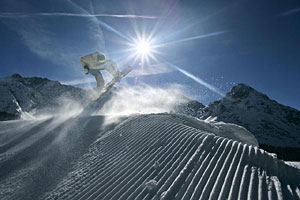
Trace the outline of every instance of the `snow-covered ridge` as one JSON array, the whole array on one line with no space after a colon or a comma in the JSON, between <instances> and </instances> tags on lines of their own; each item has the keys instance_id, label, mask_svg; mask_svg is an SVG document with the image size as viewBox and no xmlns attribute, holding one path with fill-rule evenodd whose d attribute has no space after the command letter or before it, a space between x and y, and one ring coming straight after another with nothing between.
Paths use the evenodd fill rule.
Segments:
<instances>
[{"instance_id":1,"label":"snow-covered ridge","mask_svg":"<svg viewBox=\"0 0 300 200\"><path fill-rule=\"evenodd\" d=\"M48 79L44 78L35 77L31 78L24 78L17 74L12 75L12 76L4 78L0 78L0 112L3 119L10 119L19 118L22 112L27 112L31 111L35 109L39 109L51 106L58 106L61 101L57 100L60 98L64 98L75 99L78 101L83 101L86 94L84 90L77 88L60 84L58 81L52 81Z\"/></svg>"},{"instance_id":2,"label":"snow-covered ridge","mask_svg":"<svg viewBox=\"0 0 300 200\"><path fill-rule=\"evenodd\" d=\"M212 103L206 107L200 103L186 98L185 103L171 104L175 108L171 112L184 114L202 119L213 118L219 121L236 124L244 127L254 134L261 146L265 145L269 151L271 147L294 148L299 148L300 153L300 111L280 104L270 99L265 95L244 84L238 84L222 99ZM53 81L43 78L33 77L35 78L24 78L16 74L9 77L0 79L0 93L4 95L0 95L0 120L14 119L26 115L30 111L35 111L49 107L59 106L65 102L61 100L65 97L70 104L70 99L74 99L78 104L84 105L83 101L86 99L87 91L70 86L62 85L57 81ZM115 107L120 104L117 98L109 103L115 104L106 104L106 107ZM152 108L149 108L147 113L154 112ZM293 149L288 150L293 152ZM183 100L185 97L181 97ZM278 153L281 152L281 148Z\"/></svg>"},{"instance_id":3,"label":"snow-covered ridge","mask_svg":"<svg viewBox=\"0 0 300 200\"><path fill-rule=\"evenodd\" d=\"M186 199L253 199L260 197L260 199L300 199L299 170L287 165L270 154L250 144L255 143L252 134L237 126L230 132L226 131L233 125L209 121L202 121L187 116L170 114L153 114L151 115L138 115L121 119L111 124L104 124L105 116L96 116L78 117L61 120L56 118L44 120L25 120L0 122L0 195L3 200L25 199L83 199Z\"/></svg>"},{"instance_id":4,"label":"snow-covered ridge","mask_svg":"<svg viewBox=\"0 0 300 200\"><path fill-rule=\"evenodd\" d=\"M102 199L173 199L182 199L186 200L201 199L300 199L299 170L288 166L283 162L275 158L270 154L256 147L211 133L208 129L204 131L193 127L198 125L177 115L161 114L159 115L142 115L130 118L112 131L105 137L96 141L91 147L89 152L82 158L73 171L69 173L55 189L45 195L42 199L66 199L79 200Z\"/></svg>"},{"instance_id":5,"label":"snow-covered ridge","mask_svg":"<svg viewBox=\"0 0 300 200\"><path fill-rule=\"evenodd\" d=\"M0 78L0 93L4 95L0 95L0 120L5 120L22 118L24 116L31 116L28 114L33 114L34 117L39 118L42 116L48 116L66 109L65 108L70 104L75 103L83 107L90 103L90 96L93 96L93 90L89 90L89 91L74 87L61 84L57 81L54 81L44 78L35 77L31 78L25 78L17 74L12 75L12 76L4 78ZM105 114L114 114L114 112L120 113L120 111L124 113L133 112L149 113L170 112L174 107L174 112L187 114L191 116L196 116L200 113L196 112L206 106L196 101L191 100L178 93L179 89L171 86L166 89L156 88L145 85L133 86L129 88L114 88L108 98L104 98L100 103L99 107L94 109L97 111L102 108L100 115ZM114 98L112 99L112 92ZM26 117L27 119L31 117Z\"/></svg>"},{"instance_id":6,"label":"snow-covered ridge","mask_svg":"<svg viewBox=\"0 0 300 200\"><path fill-rule=\"evenodd\" d=\"M281 147L300 147L300 111L287 106L282 105L273 100L269 99L267 96L244 84L238 84L237 86L233 87L231 91L227 93L225 97L218 101L212 103L204 109L204 115L200 116L200 118L204 119L208 117L217 117L217 120L237 124L244 127L254 134L260 144Z\"/></svg>"}]
</instances>

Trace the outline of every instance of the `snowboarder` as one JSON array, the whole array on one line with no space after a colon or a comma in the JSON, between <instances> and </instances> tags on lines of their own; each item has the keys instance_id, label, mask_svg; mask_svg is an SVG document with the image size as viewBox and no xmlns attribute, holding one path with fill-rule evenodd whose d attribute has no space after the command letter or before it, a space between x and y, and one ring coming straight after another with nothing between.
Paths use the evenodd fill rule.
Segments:
<instances>
[{"instance_id":1,"label":"snowboarder","mask_svg":"<svg viewBox=\"0 0 300 200\"><path fill-rule=\"evenodd\" d=\"M97 52L81 57L81 59L80 59L82 67L84 67L84 73L86 74L90 73L90 74L94 75L97 82L97 92L100 93L102 92L104 85L104 80L100 70L105 70L109 72L117 82L119 82L121 78L121 73L117 65L114 61L110 60L107 60L105 56L102 54Z\"/></svg>"}]
</instances>

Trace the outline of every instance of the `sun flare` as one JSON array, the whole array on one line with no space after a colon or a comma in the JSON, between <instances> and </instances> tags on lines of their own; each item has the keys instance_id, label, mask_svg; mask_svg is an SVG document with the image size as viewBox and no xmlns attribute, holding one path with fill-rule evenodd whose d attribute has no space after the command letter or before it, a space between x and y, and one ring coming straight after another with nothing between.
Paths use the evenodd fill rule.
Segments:
<instances>
[{"instance_id":1,"label":"sun flare","mask_svg":"<svg viewBox=\"0 0 300 200\"><path fill-rule=\"evenodd\" d=\"M151 49L151 47L149 43L145 41L141 41L137 43L136 46L136 50L139 55L146 56L150 53Z\"/></svg>"},{"instance_id":2,"label":"sun flare","mask_svg":"<svg viewBox=\"0 0 300 200\"><path fill-rule=\"evenodd\" d=\"M156 50L155 39L155 38L138 33L137 34L135 38L131 38L131 42L129 42L125 43L131 48L128 48L128 53L129 51L131 55L126 59L130 60L133 59L133 63L138 62L138 64L144 65L158 62L156 55L160 53Z\"/></svg>"}]
</instances>

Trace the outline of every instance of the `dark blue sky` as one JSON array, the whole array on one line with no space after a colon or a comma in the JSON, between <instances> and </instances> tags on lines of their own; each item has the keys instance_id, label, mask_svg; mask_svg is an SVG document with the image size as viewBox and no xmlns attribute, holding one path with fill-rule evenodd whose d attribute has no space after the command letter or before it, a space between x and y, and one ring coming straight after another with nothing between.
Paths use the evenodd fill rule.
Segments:
<instances>
[{"instance_id":1,"label":"dark blue sky","mask_svg":"<svg viewBox=\"0 0 300 200\"><path fill-rule=\"evenodd\" d=\"M140 72L139 58L136 63L131 57L132 52L128 52L129 47L126 43L137 37L135 32L144 33L147 38L152 33L153 45L161 45L156 49L155 59L143 64L143 73L136 77L129 78L127 82L132 84L138 81L147 83L154 86L166 87L171 84L178 84L185 87L185 94L206 104L221 97L218 93L227 93L235 83L245 83L266 94L271 98L285 105L300 109L300 1L296 0L281 1L277 0L253 1L248 0L234 1L212 0L208 1L192 0L179 1L169 0L118 0L105 1L91 0L56 0L48 1L26 0L21 1L13 0L0 0L0 55L1 77L8 76L14 73L18 73L24 76L39 76L74 84L91 80L92 76L85 76L79 62L80 56L97 51L104 52L109 57L118 61L121 69L130 64ZM91 14L106 14L110 16L94 17L87 17ZM119 17L128 14L139 16L139 18ZM154 16L154 19L140 18L143 16ZM70 13L79 15L69 16Z\"/></svg>"}]
</instances>

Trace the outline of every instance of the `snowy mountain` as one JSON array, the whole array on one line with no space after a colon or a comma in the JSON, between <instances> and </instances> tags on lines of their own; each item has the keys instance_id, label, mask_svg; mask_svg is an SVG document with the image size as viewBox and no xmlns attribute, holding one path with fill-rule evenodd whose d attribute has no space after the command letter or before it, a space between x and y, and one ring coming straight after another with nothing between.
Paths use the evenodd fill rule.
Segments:
<instances>
[{"instance_id":1,"label":"snowy mountain","mask_svg":"<svg viewBox=\"0 0 300 200\"><path fill-rule=\"evenodd\" d=\"M231 91L227 93L225 97L218 101L213 102L203 110L203 114L200 118L205 119L209 117L217 117L217 121L222 121L241 125L254 134L258 141L260 146L280 154L282 150L287 150L287 147L292 149L290 153L298 154L299 159L300 137L300 111L287 106L282 105L273 100L269 99L267 96L244 84L238 84L237 86L233 87Z\"/></svg>"},{"instance_id":2,"label":"snowy mountain","mask_svg":"<svg viewBox=\"0 0 300 200\"><path fill-rule=\"evenodd\" d=\"M75 99L84 104L86 92L80 89L62 85L58 82L40 78L24 78L18 75L0 79L1 103L1 111L8 115L15 117L35 109L42 109L46 106L58 106L63 103L65 109L55 115L50 115L46 118L37 118L29 120L0 121L0 200L55 199L89 200L96 199L154 199L171 200L214 199L300 199L300 170L286 164L275 156L259 148L259 140L244 127L231 123L213 121L213 116L225 116L229 115L236 120L233 116L246 115L244 104L250 105L251 116L255 116L266 102L271 112L278 112L282 109L280 105L245 85L236 86L225 98L206 107L199 102L187 100L175 105L173 112L184 113L185 115L171 113L157 114L133 114L137 109L124 115L119 112L130 106L135 107L140 101L133 101L134 95L127 100L123 90L114 89L120 96L110 93L100 100L78 109L73 105L65 108L64 99ZM102 108L106 111L108 107L116 112L99 114L97 109ZM269 120L281 120L278 116L269 114ZM152 92L150 96L163 94L169 99L168 93L156 93ZM172 105L179 100L175 98L170 101ZM158 101L159 106L166 105L162 101ZM204 117L204 121L191 116ZM121 103L119 97L123 97L126 101ZM148 98L139 98L144 103ZM113 104L116 97L118 104ZM235 112L235 105L240 109ZM290 137L285 138L290 144ZM76 114L69 115L72 111Z\"/></svg>"},{"instance_id":3,"label":"snowy mountain","mask_svg":"<svg viewBox=\"0 0 300 200\"><path fill-rule=\"evenodd\" d=\"M196 101L191 100L183 96L180 96L181 102L173 105L170 113L177 113L184 114L202 119L215 118L220 121L237 124L244 127L255 135L261 147L268 151L277 153L281 159L290 160L300 160L300 112L295 109L282 105L270 99L265 95L244 84L238 84L221 100L211 103L206 107L202 104ZM27 113L55 107L59 107L72 99L81 104L85 102L87 95L86 91L75 87L63 85L56 81L52 81L45 78L24 78L17 74L8 77L0 79L0 91L2 95L0 97L0 120L15 119ZM106 105L106 109L110 107L120 107L120 109L128 104L128 99L124 100L125 97L131 99L130 102L138 104L138 99L133 96L123 95L119 95L116 102ZM100 102L101 105L97 105L97 109L94 108L90 109L95 111L105 104ZM111 96L102 100L107 101ZM116 94L121 91L115 89ZM161 95L154 92L153 95ZM139 99L144 103L145 99ZM120 98L123 100L121 103Z\"/></svg>"},{"instance_id":4,"label":"snowy mountain","mask_svg":"<svg viewBox=\"0 0 300 200\"><path fill-rule=\"evenodd\" d=\"M14 119L19 118L21 114L38 109L45 109L43 108L58 106L63 103L64 99L74 99L77 101L84 101L86 96L86 92L84 90L77 88L60 84L58 81L52 81L46 78L32 77L34 78L24 78L18 74L13 75L5 78L0 78L0 120Z\"/></svg>"},{"instance_id":5,"label":"snowy mountain","mask_svg":"<svg viewBox=\"0 0 300 200\"><path fill-rule=\"evenodd\" d=\"M8 122L0 122L0 195L2 200L51 199L60 199L85 200L100 199L107 200L144 199L183 200L208 199L300 199L300 173L299 169L289 166L272 155L257 147L257 142L253 135L244 128L236 125L219 122L205 121L183 115L173 114L148 114L142 115L128 116L107 124L105 116L83 116L62 120L54 118L43 120L19 120Z\"/></svg>"},{"instance_id":6,"label":"snowy mountain","mask_svg":"<svg viewBox=\"0 0 300 200\"><path fill-rule=\"evenodd\" d=\"M205 107L206 106L199 102L198 101L192 100L183 96L180 98L184 99L183 102L184 103L180 103L176 104L172 110L172 112L180 114L184 114L189 116L196 117L203 116L203 111Z\"/></svg>"}]
</instances>

